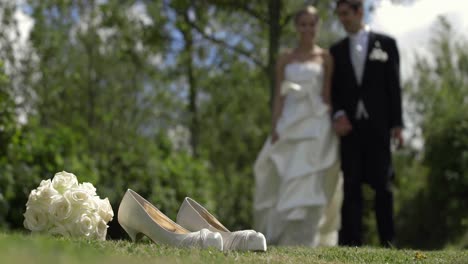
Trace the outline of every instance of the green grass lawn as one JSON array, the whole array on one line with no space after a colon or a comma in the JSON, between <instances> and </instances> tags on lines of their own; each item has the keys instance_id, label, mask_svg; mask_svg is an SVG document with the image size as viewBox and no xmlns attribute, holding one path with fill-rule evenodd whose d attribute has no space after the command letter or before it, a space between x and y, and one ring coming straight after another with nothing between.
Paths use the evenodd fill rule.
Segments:
<instances>
[{"instance_id":1,"label":"green grass lawn","mask_svg":"<svg viewBox=\"0 0 468 264\"><path fill-rule=\"evenodd\" d=\"M468 250L423 251L370 248L320 248L314 249L299 247L270 247L266 253L244 252L233 252L225 253L212 250L186 249L179 249L158 245L148 241L133 243L129 241L90 241L78 239L71 239L43 236L0 233L0 264L45 263L79 263L83 264L96 263L181 263L357 263L446 263L468 263Z\"/></svg>"}]
</instances>

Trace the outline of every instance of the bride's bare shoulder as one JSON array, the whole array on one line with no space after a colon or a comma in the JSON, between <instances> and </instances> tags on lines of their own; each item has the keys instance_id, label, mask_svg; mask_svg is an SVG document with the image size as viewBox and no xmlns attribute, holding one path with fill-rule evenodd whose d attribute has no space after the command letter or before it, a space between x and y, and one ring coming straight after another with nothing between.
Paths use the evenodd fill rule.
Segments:
<instances>
[{"instance_id":1,"label":"bride's bare shoulder","mask_svg":"<svg viewBox=\"0 0 468 264\"><path fill-rule=\"evenodd\" d=\"M290 49L285 49L287 50L282 51L278 57L277 61L278 65L284 66L292 61L294 57L294 50Z\"/></svg>"},{"instance_id":2,"label":"bride's bare shoulder","mask_svg":"<svg viewBox=\"0 0 468 264\"><path fill-rule=\"evenodd\" d=\"M321 58L321 59L325 64L329 64L329 63L331 60L331 54L328 49L327 49L317 46L316 48L316 52L315 52L317 56Z\"/></svg>"},{"instance_id":3,"label":"bride's bare shoulder","mask_svg":"<svg viewBox=\"0 0 468 264\"><path fill-rule=\"evenodd\" d=\"M329 53L328 49L323 48L319 46L316 46L314 52L316 55L324 57L329 55Z\"/></svg>"}]
</instances>

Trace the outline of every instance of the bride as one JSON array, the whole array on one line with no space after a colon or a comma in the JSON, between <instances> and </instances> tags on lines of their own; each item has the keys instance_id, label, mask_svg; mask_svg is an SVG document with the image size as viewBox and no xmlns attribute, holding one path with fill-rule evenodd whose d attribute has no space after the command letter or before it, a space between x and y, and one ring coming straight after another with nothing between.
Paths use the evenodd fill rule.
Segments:
<instances>
[{"instance_id":1,"label":"bride","mask_svg":"<svg viewBox=\"0 0 468 264\"><path fill-rule=\"evenodd\" d=\"M314 44L319 22L317 10L311 5L297 12L294 20L299 39L297 48L279 57L277 67L277 80L272 122L272 132L263 147L255 163L254 169L255 177L254 213L256 229L266 235L268 243L280 245L330 246L337 245L342 195L338 153L338 140L332 128L330 117L330 99L332 60L328 52Z\"/></svg>"}]
</instances>

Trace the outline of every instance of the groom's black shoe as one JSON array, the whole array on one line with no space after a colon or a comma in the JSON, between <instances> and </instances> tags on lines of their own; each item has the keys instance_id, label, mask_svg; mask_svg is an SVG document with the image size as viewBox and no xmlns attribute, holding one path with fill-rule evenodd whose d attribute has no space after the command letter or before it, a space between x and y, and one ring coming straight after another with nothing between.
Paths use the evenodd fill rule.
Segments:
<instances>
[{"instance_id":1,"label":"groom's black shoe","mask_svg":"<svg viewBox=\"0 0 468 264\"><path fill-rule=\"evenodd\" d=\"M395 248L395 244L394 240L388 240L386 241L381 241L381 246L385 248Z\"/></svg>"},{"instance_id":2,"label":"groom's black shoe","mask_svg":"<svg viewBox=\"0 0 468 264\"><path fill-rule=\"evenodd\" d=\"M355 234L357 233L355 231L354 234L351 234L345 230L341 229L339 233L339 240L338 244L341 246L355 247L359 247L362 246L362 240L359 234Z\"/></svg>"}]
</instances>

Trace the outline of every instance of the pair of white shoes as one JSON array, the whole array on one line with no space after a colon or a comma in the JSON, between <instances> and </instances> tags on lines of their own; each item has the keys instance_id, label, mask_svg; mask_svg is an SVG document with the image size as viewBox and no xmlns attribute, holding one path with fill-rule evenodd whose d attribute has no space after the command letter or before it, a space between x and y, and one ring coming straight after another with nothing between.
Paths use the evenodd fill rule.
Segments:
<instances>
[{"instance_id":1,"label":"pair of white shoes","mask_svg":"<svg viewBox=\"0 0 468 264\"><path fill-rule=\"evenodd\" d=\"M251 251L266 251L266 241L263 234L252 230L246 230L231 232L225 227L211 214L202 206L192 199L187 197L184 201L179 210L177 217L177 223L174 222L149 202L131 189L128 189L123 198L120 204L118 214L118 222L128 234L133 241L140 239L144 234L154 242L172 246L181 247L215 248L219 250L230 251L228 250Z\"/></svg>"}]
</instances>

